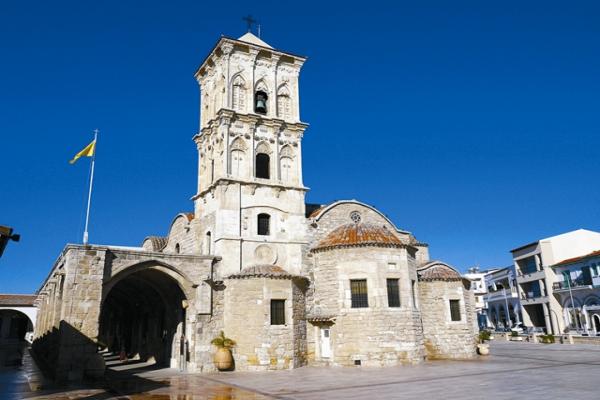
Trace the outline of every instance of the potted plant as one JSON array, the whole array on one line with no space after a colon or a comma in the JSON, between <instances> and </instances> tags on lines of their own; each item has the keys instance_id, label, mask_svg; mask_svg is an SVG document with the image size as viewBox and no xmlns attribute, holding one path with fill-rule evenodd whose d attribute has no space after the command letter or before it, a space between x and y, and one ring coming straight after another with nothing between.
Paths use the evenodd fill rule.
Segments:
<instances>
[{"instance_id":1,"label":"potted plant","mask_svg":"<svg viewBox=\"0 0 600 400\"><path fill-rule=\"evenodd\" d=\"M545 335L541 335L540 338L542 343L551 344L551 343L555 343L555 339L553 335L551 334L547 334Z\"/></svg>"},{"instance_id":2,"label":"potted plant","mask_svg":"<svg viewBox=\"0 0 600 400\"><path fill-rule=\"evenodd\" d=\"M485 343L486 340L490 340L491 335L489 331L485 330L479 332L479 342L477 345L477 351L480 355L484 355L484 356L489 354L489 344Z\"/></svg>"},{"instance_id":3,"label":"potted plant","mask_svg":"<svg viewBox=\"0 0 600 400\"><path fill-rule=\"evenodd\" d=\"M214 356L213 360L215 365L219 371L224 371L233 369L233 359L231 351L231 348L236 345L235 341L229 338L225 337L224 333L222 330L219 335L210 342L218 348Z\"/></svg>"}]
</instances>

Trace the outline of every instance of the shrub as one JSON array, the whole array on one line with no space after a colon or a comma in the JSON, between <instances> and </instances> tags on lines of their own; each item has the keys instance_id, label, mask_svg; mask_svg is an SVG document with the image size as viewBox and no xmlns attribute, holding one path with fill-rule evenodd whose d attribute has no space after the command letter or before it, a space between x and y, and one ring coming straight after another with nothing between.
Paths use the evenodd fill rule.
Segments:
<instances>
[{"instance_id":1,"label":"shrub","mask_svg":"<svg viewBox=\"0 0 600 400\"><path fill-rule=\"evenodd\" d=\"M486 330L482 330L484 331L480 331L479 335L479 339L481 343L483 343L487 340L490 340L491 335L490 331Z\"/></svg>"},{"instance_id":2,"label":"shrub","mask_svg":"<svg viewBox=\"0 0 600 400\"><path fill-rule=\"evenodd\" d=\"M519 333L515 331L511 331L511 336L514 337L518 337L519 335Z\"/></svg>"}]
</instances>

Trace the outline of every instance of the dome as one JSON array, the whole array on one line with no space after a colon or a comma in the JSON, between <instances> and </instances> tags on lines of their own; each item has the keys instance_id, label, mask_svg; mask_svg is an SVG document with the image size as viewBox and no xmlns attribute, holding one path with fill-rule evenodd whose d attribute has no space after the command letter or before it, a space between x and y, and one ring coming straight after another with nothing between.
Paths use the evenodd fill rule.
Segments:
<instances>
[{"instance_id":1,"label":"dome","mask_svg":"<svg viewBox=\"0 0 600 400\"><path fill-rule=\"evenodd\" d=\"M367 223L350 223L341 226L333 230L312 249L313 251L324 250L341 247L366 246L399 247L404 246L400 239L391 232L386 226Z\"/></svg>"},{"instance_id":2,"label":"dome","mask_svg":"<svg viewBox=\"0 0 600 400\"><path fill-rule=\"evenodd\" d=\"M439 261L434 261L428 263L421 267L417 269L418 276L420 281L458 281L463 279L459 272L449 265Z\"/></svg>"}]
</instances>

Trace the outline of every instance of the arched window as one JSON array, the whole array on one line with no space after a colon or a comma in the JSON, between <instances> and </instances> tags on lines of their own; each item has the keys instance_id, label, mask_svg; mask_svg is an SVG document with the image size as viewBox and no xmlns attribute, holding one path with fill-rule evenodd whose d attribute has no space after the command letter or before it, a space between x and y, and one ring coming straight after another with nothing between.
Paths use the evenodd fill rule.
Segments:
<instances>
[{"instance_id":1,"label":"arched window","mask_svg":"<svg viewBox=\"0 0 600 400\"><path fill-rule=\"evenodd\" d=\"M289 119L291 115L291 100L290 96L289 91L286 85L283 85L279 90L277 94L277 116L283 119Z\"/></svg>"},{"instance_id":2,"label":"arched window","mask_svg":"<svg viewBox=\"0 0 600 400\"><path fill-rule=\"evenodd\" d=\"M243 78L239 75L234 78L232 89L232 108L237 111L245 111L246 95L245 86L245 82Z\"/></svg>"},{"instance_id":3,"label":"arched window","mask_svg":"<svg viewBox=\"0 0 600 400\"><path fill-rule=\"evenodd\" d=\"M180 253L180 245L178 242L175 246L175 253L178 254Z\"/></svg>"},{"instance_id":4,"label":"arched window","mask_svg":"<svg viewBox=\"0 0 600 400\"><path fill-rule=\"evenodd\" d=\"M264 179L270 179L270 158L268 154L262 153L257 153L256 156L255 169L256 167L256 177Z\"/></svg>"},{"instance_id":5,"label":"arched window","mask_svg":"<svg viewBox=\"0 0 600 400\"><path fill-rule=\"evenodd\" d=\"M212 232L208 231L205 236L205 253L206 255L210 255L212 250L212 240L211 233Z\"/></svg>"},{"instance_id":6,"label":"arched window","mask_svg":"<svg viewBox=\"0 0 600 400\"><path fill-rule=\"evenodd\" d=\"M281 180L284 182L290 182L292 179L292 171L291 171L293 163L292 159L288 157L282 157L281 160Z\"/></svg>"},{"instance_id":7,"label":"arched window","mask_svg":"<svg viewBox=\"0 0 600 400\"><path fill-rule=\"evenodd\" d=\"M257 220L257 234L260 235L269 235L270 233L270 215L268 214L262 213L258 215Z\"/></svg>"},{"instance_id":8,"label":"arched window","mask_svg":"<svg viewBox=\"0 0 600 400\"><path fill-rule=\"evenodd\" d=\"M266 92L261 90L257 90L255 94L255 97L254 110L256 113L266 115L267 113L267 106L268 96Z\"/></svg>"}]
</instances>

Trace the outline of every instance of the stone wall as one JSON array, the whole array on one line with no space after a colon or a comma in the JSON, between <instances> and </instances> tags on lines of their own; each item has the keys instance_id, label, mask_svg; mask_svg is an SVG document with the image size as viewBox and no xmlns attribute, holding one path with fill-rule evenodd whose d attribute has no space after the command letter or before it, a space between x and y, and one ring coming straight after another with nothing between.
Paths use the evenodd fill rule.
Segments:
<instances>
[{"instance_id":1,"label":"stone wall","mask_svg":"<svg viewBox=\"0 0 600 400\"><path fill-rule=\"evenodd\" d=\"M311 311L314 317L332 317L332 325L319 323L309 327L309 356L317 363L330 363L334 365L355 365L356 360L366 366L381 366L420 362L423 358L423 336L420 324L420 313L413 302L412 291L412 281L417 280L414 263L408 261L409 255L405 248L365 247L354 247L315 253L313 270L314 280L314 304ZM366 279L368 291L368 308L351 308L350 279ZM332 356L328 359L319 356L319 331L313 327L330 327L330 339ZM399 279L400 307L389 307L388 303L386 279Z\"/></svg>"},{"instance_id":2,"label":"stone wall","mask_svg":"<svg viewBox=\"0 0 600 400\"><path fill-rule=\"evenodd\" d=\"M257 278L227 279L225 285L224 301L225 305L224 326L225 334L236 341L238 345L234 348L235 370L260 370L289 369L303 364L305 357L305 343L306 331L304 319L304 309L303 290L298 284L289 279L283 279ZM270 314L271 299L285 300L285 325L271 325Z\"/></svg>"},{"instance_id":3,"label":"stone wall","mask_svg":"<svg viewBox=\"0 0 600 400\"><path fill-rule=\"evenodd\" d=\"M186 301L186 335L192 354L188 361L188 370L202 369L210 361L211 366L209 341L214 337L222 325L222 293L217 292L213 297L213 289L210 284L214 270L218 270L218 261L215 257L157 253L139 249L98 246L67 245L40 290L39 303L40 310L34 334L35 339L33 348L51 369L57 380L80 380L87 376L97 376L103 372L104 366L97 352L101 306L113 287L131 274L151 270L158 271L163 274L165 280L176 282L184 294ZM214 306L220 313L213 318ZM204 324L202 328L197 337L198 325Z\"/></svg>"},{"instance_id":4,"label":"stone wall","mask_svg":"<svg viewBox=\"0 0 600 400\"><path fill-rule=\"evenodd\" d=\"M472 291L464 287L463 282L457 280L453 281L440 281L433 281L419 282L420 296L422 315L425 350L428 359L462 359L471 358L476 355L477 333L477 327L474 297ZM461 321L451 321L449 300L460 300Z\"/></svg>"}]
</instances>

